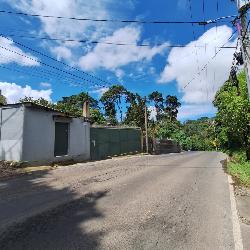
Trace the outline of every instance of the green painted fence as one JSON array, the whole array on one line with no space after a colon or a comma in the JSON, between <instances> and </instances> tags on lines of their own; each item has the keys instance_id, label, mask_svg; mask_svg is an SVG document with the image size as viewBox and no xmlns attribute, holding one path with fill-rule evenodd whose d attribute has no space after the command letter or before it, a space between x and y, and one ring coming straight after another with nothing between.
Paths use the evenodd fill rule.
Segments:
<instances>
[{"instance_id":1,"label":"green painted fence","mask_svg":"<svg viewBox=\"0 0 250 250\"><path fill-rule=\"evenodd\" d=\"M141 130L136 128L129 128L107 127L91 127L90 131L91 147L91 159L96 160L105 159L117 155L137 153L135 152L141 152Z\"/></svg>"}]
</instances>

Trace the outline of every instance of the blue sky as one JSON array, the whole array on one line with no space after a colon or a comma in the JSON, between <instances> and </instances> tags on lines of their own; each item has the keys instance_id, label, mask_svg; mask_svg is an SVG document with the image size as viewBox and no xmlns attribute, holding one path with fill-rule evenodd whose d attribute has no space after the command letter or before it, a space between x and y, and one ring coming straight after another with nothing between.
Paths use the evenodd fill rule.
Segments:
<instances>
[{"instance_id":1,"label":"blue sky","mask_svg":"<svg viewBox=\"0 0 250 250\"><path fill-rule=\"evenodd\" d=\"M8 39L0 37L0 71L0 87L11 103L24 96L43 97L55 102L63 96L75 94L81 91L87 91L96 98L107 88L103 82L79 72L81 70L111 83L121 83L128 89L144 96L155 90L159 91L166 95L177 95L183 104L178 118L182 120L204 116L213 116L215 111L211 103L217 90L228 77L234 49L224 49L219 52L215 59L211 59L221 46L226 43L233 31L232 25L228 22L220 22L217 26L213 25L202 26L187 24L161 24L157 25L149 24L132 24L89 22L66 20L61 20L50 18L38 18L6 14L1 13L0 18L0 33L4 34ZM190 6L191 2L192 20L208 20L223 16L237 15L237 10L235 4L229 0L204 0L204 8L201 0L180 0L176 1L156 0L129 0L125 1L109 0L83 1L71 0L52 1L48 0L3 0L0 4L0 10L16 11L44 15L68 16L104 19L125 19L187 21L191 20ZM135 44L135 46L120 46L112 45L41 40L24 38L19 36L31 36L83 40L120 42ZM14 42L18 42L72 66L79 70L74 70L19 45ZM186 45L186 47L170 49L168 45ZM201 74L197 75L201 68L209 62L208 66ZM235 36L226 46L235 46ZM141 43L148 43L150 47L137 47ZM183 87L196 75L198 76L185 88ZM78 76L66 75L65 71ZM53 67L60 68L59 72Z\"/></svg>"}]
</instances>

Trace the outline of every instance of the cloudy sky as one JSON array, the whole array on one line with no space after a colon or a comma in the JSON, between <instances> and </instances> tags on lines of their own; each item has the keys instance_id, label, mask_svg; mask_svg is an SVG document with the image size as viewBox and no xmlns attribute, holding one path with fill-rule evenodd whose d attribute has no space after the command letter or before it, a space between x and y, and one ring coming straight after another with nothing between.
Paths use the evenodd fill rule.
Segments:
<instances>
[{"instance_id":1,"label":"cloudy sky","mask_svg":"<svg viewBox=\"0 0 250 250\"><path fill-rule=\"evenodd\" d=\"M234 29L229 21L203 26L187 24L145 24L133 23L81 21L9 14L0 13L0 33L4 36L0 36L0 88L10 103L16 102L23 96L43 97L54 102L65 96L85 91L97 97L106 90L110 84L116 83L122 84L128 89L144 96L155 90L161 91L164 95L177 95L183 104L178 117L182 120L204 116L213 116L215 111L212 105L212 101L217 90L228 77L234 49L218 49L223 45L230 47L236 44L237 34L229 41ZM77 0L62 0L58 1L44 0L1 0L0 5L0 10L35 14L96 19L129 20L148 20L193 21L211 20L224 16L237 14L236 5L230 0L179 0L173 1L159 0L155 1L147 0L128 0L124 1L110 0L97 0L93 1ZM112 45L106 43L116 43L129 44L125 46ZM171 48L170 45L184 45L184 47ZM59 39L54 41L37 38ZM73 42L65 41L69 39L78 40ZM150 45L142 48L140 44ZM56 58L60 63L50 58ZM85 42L76 42L80 40Z\"/></svg>"}]
</instances>

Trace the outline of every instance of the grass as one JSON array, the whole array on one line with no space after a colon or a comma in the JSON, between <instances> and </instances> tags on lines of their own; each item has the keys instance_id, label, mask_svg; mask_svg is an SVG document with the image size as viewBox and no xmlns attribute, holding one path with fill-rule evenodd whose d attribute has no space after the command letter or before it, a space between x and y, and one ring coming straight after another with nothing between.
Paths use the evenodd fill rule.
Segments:
<instances>
[{"instance_id":1,"label":"grass","mask_svg":"<svg viewBox=\"0 0 250 250\"><path fill-rule=\"evenodd\" d=\"M239 183L245 186L250 187L250 162L246 160L245 154L242 152L236 152L238 153L234 153L231 159L231 161L228 165L228 171L232 176L236 178Z\"/></svg>"}]
</instances>

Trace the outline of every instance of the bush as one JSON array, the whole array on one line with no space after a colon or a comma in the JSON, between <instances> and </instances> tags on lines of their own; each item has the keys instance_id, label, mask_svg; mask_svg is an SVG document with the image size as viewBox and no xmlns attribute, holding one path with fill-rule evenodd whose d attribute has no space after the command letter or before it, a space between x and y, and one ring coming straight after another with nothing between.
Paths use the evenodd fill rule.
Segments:
<instances>
[{"instance_id":1,"label":"bush","mask_svg":"<svg viewBox=\"0 0 250 250\"><path fill-rule=\"evenodd\" d=\"M250 187L250 162L248 161L247 160L246 153L242 151L237 151L239 152L231 152L232 155L231 160L231 161L228 166L228 171L232 176L236 177L239 182L244 185Z\"/></svg>"}]
</instances>

